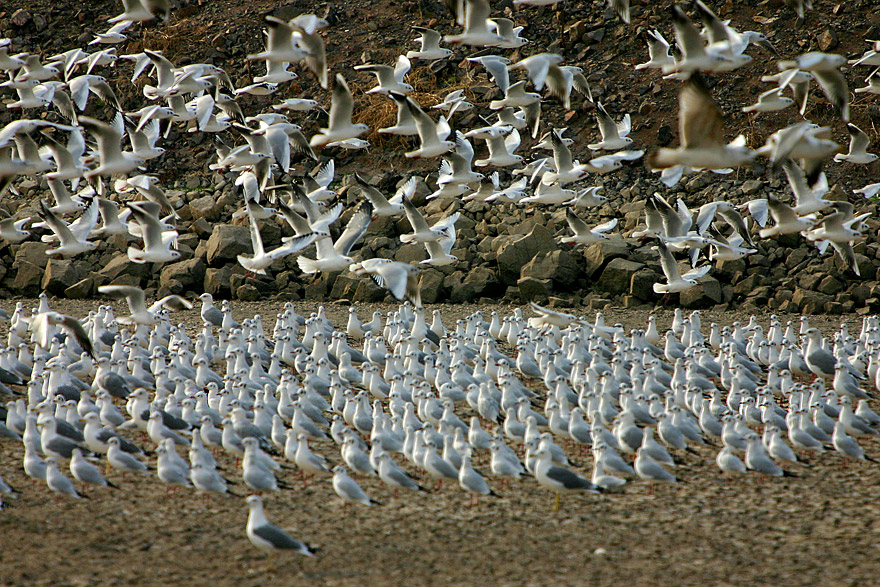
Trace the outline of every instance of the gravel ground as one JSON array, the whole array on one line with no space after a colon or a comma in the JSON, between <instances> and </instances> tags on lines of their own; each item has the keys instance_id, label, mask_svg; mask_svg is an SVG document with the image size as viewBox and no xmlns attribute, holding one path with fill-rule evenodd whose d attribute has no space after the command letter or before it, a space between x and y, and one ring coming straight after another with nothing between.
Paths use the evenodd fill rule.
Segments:
<instances>
[{"instance_id":1,"label":"gravel ground","mask_svg":"<svg viewBox=\"0 0 880 587\"><path fill-rule=\"evenodd\" d=\"M186 488L170 492L151 474L135 478L110 475L120 490L86 488L91 499L79 501L59 497L28 479L21 470L22 446L4 440L0 445L0 475L23 493L0 513L0 585L230 584L241 585L312 584L601 584L669 582L678 585L874 584L878 567L875 545L880 538L880 515L875 499L880 470L873 462L847 466L834 452L808 456L792 469L797 478L764 479L757 475L724 477L713 463L717 447L697 447L674 472L683 483L659 486L652 495L646 482L633 481L619 494L563 496L560 511L553 512L553 496L529 478L507 487L490 480L499 498L481 498L475 507L457 486L447 484L428 493L406 493L396 497L378 479L357 478L366 491L383 505L344 509L326 477L304 486L292 468L280 476L293 487L265 497L267 517L319 550L315 559L283 554L267 557L251 546L244 533L248 510L240 497L201 496ZM508 306L438 306L447 325L475 310L510 313ZM259 313L268 318L278 313L282 302L236 303L236 318ZM631 327L645 324L645 313L607 308L605 320ZM82 317L96 303L57 300L52 308ZM859 316L810 318L827 333L845 318L851 330L859 328ZM590 473L588 455L567 447L582 473ZM702 312L705 324L749 317ZM339 324L348 308L325 303L329 317ZM316 450L338 461L338 451L328 443L315 443ZM241 480L231 459L220 457L228 478ZM869 455L880 457L876 440L861 440ZM668 326L672 311L656 311L660 326ZM474 465L485 472L488 458L480 453ZM299 313L314 311L315 305L296 304ZM185 314L184 323L196 324L197 312ZM362 318L374 307L359 306ZM238 494L247 489L240 483L232 488ZM9 311L15 301L0 302Z\"/></svg>"}]
</instances>

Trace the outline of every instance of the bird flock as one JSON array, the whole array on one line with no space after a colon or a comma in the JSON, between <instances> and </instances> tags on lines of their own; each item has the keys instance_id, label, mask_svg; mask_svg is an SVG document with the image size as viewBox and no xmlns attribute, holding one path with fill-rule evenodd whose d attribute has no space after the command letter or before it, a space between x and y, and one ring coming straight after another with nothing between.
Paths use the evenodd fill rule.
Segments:
<instances>
[{"instance_id":1,"label":"bird flock","mask_svg":"<svg viewBox=\"0 0 880 587\"><path fill-rule=\"evenodd\" d=\"M857 335L842 325L829 341L803 317L799 324L771 319L766 329L757 320L705 328L698 310L685 317L679 309L665 333L652 315L642 330L607 325L600 312L594 322L532 304L533 316L472 313L447 328L438 309L428 324L425 310L407 302L385 315L377 311L365 322L351 306L345 326L332 324L321 306L306 319L287 302L269 332L260 314L236 323L228 302L217 309L210 294L201 294L200 330L173 323L171 311L189 309L174 299L162 299L147 309L141 289L110 285L107 294L126 298L131 315L115 315L112 306L102 305L82 320L53 311L45 294L35 309L17 303L0 356L0 393L8 395L0 423L2 441L23 443L23 471L34 481L71 498L95 497L152 474L169 487L240 497L241 485L251 491L246 535L261 549L292 549L311 556L314 551L265 519L261 495L293 491L293 468L304 482L328 483L345 504L383 506L363 489L356 478L378 478L389 492L441 492L444 481L457 485L473 499L514 491L529 478L557 495L575 491L594 493L622 491L637 478L650 484L679 482L676 467L712 451L720 474L758 473L766 477L796 476L817 459L870 461L859 441L880 434L880 418L868 406L869 389L880 389L880 320L866 317ZM593 472L582 474L576 461L590 450ZM2 497L17 497L18 491L0 479Z\"/></svg>"},{"instance_id":2,"label":"bird flock","mask_svg":"<svg viewBox=\"0 0 880 587\"><path fill-rule=\"evenodd\" d=\"M0 392L9 395L0 434L24 444L23 470L55 492L79 499L86 484L113 489L130 477L155 474L163 483L211 494L235 494L238 483L259 494L291 490L287 469L294 465L304 479L327 479L345 503L377 505L355 478L375 475L392 491L428 491L428 480L454 482L475 499L528 477L556 494L619 490L636 477L651 483L679 481L673 470L699 446L713 446L721 472L795 475L801 455L832 450L848 460L869 460L858 439L878 434L880 419L866 403L868 387L880 388L878 319L866 317L857 336L842 326L829 341L807 323L710 325L707 335L697 312L677 316L664 334L652 317L645 329L631 331L533 305L534 317L472 314L448 330L436 310L429 326L420 295L419 266L381 258L355 260L352 252L374 218L404 215L413 229L400 242L425 245L429 258L420 265L455 265L456 212L430 222L413 202L417 181L413 173L390 198L355 172L352 181L362 195L342 231L335 227L344 210L336 198L334 152L366 150L366 132L399 136L403 159L440 159L434 198L565 207L573 245L601 241L617 226L616 218L592 227L574 212L606 203L600 188L572 186L643 158L668 187L695 171L727 174L761 156L786 174L795 198L791 205L772 197L740 203L712 201L694 215L682 199L672 205L658 192L645 201L645 227L631 236L653 239L666 282L653 285L658 295L686 291L711 270L710 264L756 253L754 239L800 233L824 253L830 245L857 274L853 243L863 237L865 218L851 203L826 201L825 164L865 165L875 160L866 134L850 122L850 96L840 55L812 52L777 61L779 73L761 79L776 86L742 109L754 115L796 106L803 116L815 81L851 135L847 154L830 137L830 129L805 120L778 130L753 150L742 136L726 141L723 117L706 81L754 61L747 49L776 50L760 32L736 30L699 0L694 5L702 32L678 4L669 8L675 48L655 29L645 34L650 60L636 66L637 75L661 74L680 83L680 147L636 149L631 115L614 116L595 102L599 139L580 150L563 128L542 129L541 106L553 101L570 110L576 93L593 102L586 74L557 54L537 51L515 62L501 53L530 47L514 20L494 16L487 0L450 0L455 35L418 27L420 50L400 55L393 65L366 64L353 69L375 75L378 84L367 91L390 99L398 110L394 125L376 130L354 121L355 99L342 72L330 73L324 35L328 22L310 13L288 20L265 16L265 49L246 57L267 70L239 88L218 65L195 63L178 67L158 50L116 55L132 24L172 18L167 1L127 0L110 28L86 45L49 58L15 52L9 39L0 40L0 69L6 73L7 110L23 115L0 129L0 195L23 176L46 180L55 204L40 199L37 218L0 221L0 238L19 244L39 227L49 256L72 258L96 249L97 239L127 234L143 241L124 252L135 264L177 261L178 216L150 166L160 165L173 126L213 136L217 157L210 169L232 174L245 199L236 216L247 220L253 253L237 257L247 273L265 275L275 261L293 254L304 275L345 271L369 277L403 303L397 310L362 323L352 307L345 328L337 328L320 309L305 319L288 302L268 334L260 315L236 323L228 302L217 309L210 294L200 295L203 326L197 332L172 322L170 313L194 307L185 297L167 296L147 307L145 291L128 285L100 286L99 294L126 300L131 315L117 316L109 305L80 318L54 312L44 295L34 310L17 304L0 359ZM495 87L487 104L473 104L457 89L432 106L415 101L406 78L413 66L456 55L446 46L478 49L467 61L483 69ZM331 95L326 125L308 138L294 117L320 109L321 99L288 96L247 117L239 97L283 95L299 64ZM258 549L315 552L266 519L260 496L250 495L246 535ZM124 106L102 71L122 63L132 62L131 84L145 74L144 103ZM280 216L295 233L267 251L259 226ZM590 448L593 474L580 475L564 449ZM484 127L456 130L455 114L481 110ZM875 43L852 67L880 66L880 45ZM221 468L212 448L239 460L240 474ZM627 0L609 2L623 23L630 22ZM874 72L856 93L880 93ZM313 167L295 182L280 181L301 165ZM524 138L535 142L530 156L518 155ZM513 0L519 6L554 4L553 0ZM477 160L474 139L486 142L486 157ZM802 18L810 2L789 2ZM856 191L873 198L880 183ZM675 255L689 258L684 273ZM0 481L4 496L16 492Z\"/></svg>"},{"instance_id":3,"label":"bird flock","mask_svg":"<svg viewBox=\"0 0 880 587\"><path fill-rule=\"evenodd\" d=\"M354 172L353 183L363 196L342 231L334 226L344 210L341 202L334 205L335 152L367 149L366 132L402 137L388 149L403 148L404 159L441 159L434 192L427 196L506 204L563 206L572 235L561 243L588 244L607 238L617 219L591 227L575 211L606 203L599 187L574 187L590 177L613 172L643 157L645 149L635 149L630 113L615 119L601 102L594 103L600 140L585 144L590 158L584 163L574 158L577 147L564 128L542 129L541 108L553 100L569 111L575 93L594 101L585 72L556 53L535 52L514 62L503 53L531 48L522 28L508 18L492 17L488 0L453 0L447 3L461 34L444 34L418 26L420 49L399 56L393 65L359 64L353 70L375 75L378 84L365 92L384 96L397 107L395 124L378 130L353 121L356 103L343 72L330 73L324 35L329 22L307 13L288 21L265 15L265 49L247 56L247 61L264 64L267 74L253 77L250 85L236 88L223 68L201 62L178 67L159 51L116 54L133 24L172 17L168 2L132 0L89 45L49 57L15 52L9 39L0 39L0 67L9 77L0 87L18 97L6 102L7 110L23 115L0 130L0 192L14 188L20 175L46 181L55 204L40 200L36 219L7 218L0 222L0 237L15 244L31 237L25 226L49 230L40 239L53 245L47 256L71 258L96 249L96 239L125 234L141 240L143 247L131 246L125 252L134 263L166 263L180 259L178 214L149 166L161 165L169 132L176 127L213 136L217 154L212 170L232 174L245 199L235 218L246 217L254 253L237 257L249 275L265 275L274 262L293 254L304 275L346 271L369 276L399 299L419 305L419 267L383 258L355 260L352 252L374 218L405 214L415 232L399 236L403 243L422 243L429 254L422 267L456 264L456 213L430 223L412 202L417 183L413 173L390 198ZM823 253L830 247L858 274L853 243L864 237L866 214L856 214L852 204L822 199L829 186L822 169L825 164L865 165L878 158L867 151L870 138L850 121L850 92L840 68L847 64L845 56L812 52L777 61L779 73L761 79L776 86L742 109L754 116L795 106L804 116L814 80L851 134L849 152L842 153L825 128L804 120L775 131L761 148L751 149L742 135L727 143L722 112L711 95L705 76L720 76L754 61L746 52L753 47L776 54L776 49L760 31L738 31L698 0L693 7L704 28L700 30L678 4L668 8L676 43L668 43L659 29L645 31L649 59L635 67L637 77L657 72L682 84L679 115L680 147L651 149L645 161L671 187L685 174L708 170L724 175L763 156L786 174L795 198L790 204L771 196L742 203L715 201L700 207L696 220L682 199L673 206L659 192L646 197L645 226L630 236L653 240L666 282L654 285L660 294L686 291L711 270L711 263L746 257L756 251L754 239L801 233ZM480 51L466 61L485 70L494 87L487 104L469 103L463 90L453 91L429 109L409 96L415 89L406 80L414 64L427 64L456 55L444 45ZM292 118L320 109L321 100L302 96L266 101L262 112L245 115L240 96L272 97L298 76L292 65L302 65L331 96L326 125L310 136ZM101 70L132 63L131 82L150 76L141 93L147 101L125 107ZM294 233L267 251L259 225L283 217ZM875 94L879 44L848 65L874 68L868 86L854 91ZM454 129L456 113L479 109L482 127ZM629 2L616 0L609 4L624 23L629 23ZM535 141L530 158L518 153L524 137ZM880 183L855 190L869 198L880 192ZM478 159L473 141L485 142L488 155ZM299 168L305 173L293 182L279 181ZM676 254L686 254L691 266L680 270ZM801 18L810 3L790 2ZM548 5L556 2L524 0L517 5Z\"/></svg>"}]
</instances>

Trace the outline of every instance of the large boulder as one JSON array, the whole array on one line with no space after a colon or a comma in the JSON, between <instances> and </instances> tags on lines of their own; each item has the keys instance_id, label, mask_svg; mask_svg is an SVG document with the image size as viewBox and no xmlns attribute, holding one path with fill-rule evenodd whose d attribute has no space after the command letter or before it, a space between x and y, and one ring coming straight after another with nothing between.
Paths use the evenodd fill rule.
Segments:
<instances>
[{"instance_id":1,"label":"large boulder","mask_svg":"<svg viewBox=\"0 0 880 587\"><path fill-rule=\"evenodd\" d=\"M206 269L204 261L198 257L163 266L159 278L159 288L160 296L171 294L181 294L187 291L194 291L199 289L203 286Z\"/></svg>"},{"instance_id":2,"label":"large boulder","mask_svg":"<svg viewBox=\"0 0 880 587\"><path fill-rule=\"evenodd\" d=\"M557 249L549 253L537 255L522 268L520 277L533 277L540 280L551 280L556 288L567 289L574 285L582 274L581 269L573 255L569 252Z\"/></svg>"},{"instance_id":3,"label":"large boulder","mask_svg":"<svg viewBox=\"0 0 880 587\"><path fill-rule=\"evenodd\" d=\"M465 277L457 287L453 287L450 292L450 301L455 303L468 301L482 297L489 296L498 288L499 283L494 272L486 267L475 267L469 271Z\"/></svg>"},{"instance_id":4,"label":"large boulder","mask_svg":"<svg viewBox=\"0 0 880 587\"><path fill-rule=\"evenodd\" d=\"M532 277L524 277L517 280L517 285L521 302L526 302L533 301L542 303L547 301L552 291L552 282L549 280L543 280Z\"/></svg>"},{"instance_id":5,"label":"large boulder","mask_svg":"<svg viewBox=\"0 0 880 587\"><path fill-rule=\"evenodd\" d=\"M47 244L37 241L28 241L20 244L15 252L13 267L18 268L22 263L26 262L41 268L45 267L47 263L48 257L46 253L51 247Z\"/></svg>"},{"instance_id":6,"label":"large boulder","mask_svg":"<svg viewBox=\"0 0 880 587\"><path fill-rule=\"evenodd\" d=\"M248 227L241 226L221 224L215 225L207 244L207 262L209 266L217 266L230 261L236 261L238 255L247 254L252 254L252 246Z\"/></svg>"},{"instance_id":7,"label":"large boulder","mask_svg":"<svg viewBox=\"0 0 880 587\"><path fill-rule=\"evenodd\" d=\"M207 268L205 272L204 283L203 287L204 291L211 294L215 297L229 299L231 296L231 279L234 274L245 275L245 269L236 263L227 265L217 268Z\"/></svg>"},{"instance_id":8,"label":"large boulder","mask_svg":"<svg viewBox=\"0 0 880 587\"><path fill-rule=\"evenodd\" d=\"M438 269L424 269L420 276L420 280L421 294L423 303L436 303L443 300L445 289L443 285L444 275Z\"/></svg>"},{"instance_id":9,"label":"large boulder","mask_svg":"<svg viewBox=\"0 0 880 587\"><path fill-rule=\"evenodd\" d=\"M203 197L195 199L189 202L188 206L194 219L198 219L202 218L209 222L215 222L220 219L224 207L218 203L213 196L208 195Z\"/></svg>"},{"instance_id":10,"label":"large boulder","mask_svg":"<svg viewBox=\"0 0 880 587\"><path fill-rule=\"evenodd\" d=\"M529 233L523 236L512 235L504 237L497 237L496 241L502 239L497 249L497 260L501 282L511 285L515 284L520 277L522 268L540 253L548 253L557 249L557 245L553 237L543 225L535 225Z\"/></svg>"},{"instance_id":11,"label":"large boulder","mask_svg":"<svg viewBox=\"0 0 880 587\"><path fill-rule=\"evenodd\" d=\"M630 247L619 235L615 234L606 239L604 239L587 247L584 253L586 277L595 277L600 274L603 270L613 259L621 258L628 259Z\"/></svg>"},{"instance_id":12,"label":"large boulder","mask_svg":"<svg viewBox=\"0 0 880 587\"><path fill-rule=\"evenodd\" d=\"M44 270L38 266L26 261L23 261L18 264L12 284L12 288L18 295L33 296L39 293L41 286Z\"/></svg>"},{"instance_id":13,"label":"large boulder","mask_svg":"<svg viewBox=\"0 0 880 587\"><path fill-rule=\"evenodd\" d=\"M680 305L686 308L694 308L712 306L723 302L723 294L721 286L717 279L709 275L701 277L698 281L698 285L680 293Z\"/></svg>"},{"instance_id":14,"label":"large boulder","mask_svg":"<svg viewBox=\"0 0 880 587\"><path fill-rule=\"evenodd\" d=\"M117 284L138 285L141 280L151 277L151 265L135 263L130 260L126 253L115 255L106 265L104 265L99 271L100 276L108 283ZM120 279L125 277L133 278L131 279Z\"/></svg>"},{"instance_id":15,"label":"large boulder","mask_svg":"<svg viewBox=\"0 0 880 587\"><path fill-rule=\"evenodd\" d=\"M644 264L622 258L614 258L605 267L596 283L597 288L601 291L613 294L620 294L629 292L633 276L645 267Z\"/></svg>"},{"instance_id":16,"label":"large boulder","mask_svg":"<svg viewBox=\"0 0 880 587\"><path fill-rule=\"evenodd\" d=\"M47 264L44 272L41 284L42 289L47 292L54 295L60 296L64 295L66 289L78 282L83 276L78 264L72 259L51 259Z\"/></svg>"}]
</instances>

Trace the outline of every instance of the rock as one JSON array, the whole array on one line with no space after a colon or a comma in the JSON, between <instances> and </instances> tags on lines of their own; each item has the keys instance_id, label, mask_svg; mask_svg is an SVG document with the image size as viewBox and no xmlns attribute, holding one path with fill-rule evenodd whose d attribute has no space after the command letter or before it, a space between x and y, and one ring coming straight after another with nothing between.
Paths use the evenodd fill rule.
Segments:
<instances>
[{"instance_id":1,"label":"rock","mask_svg":"<svg viewBox=\"0 0 880 587\"><path fill-rule=\"evenodd\" d=\"M200 239L205 240L209 238L213 230L213 226L204 218L200 217L191 222L190 229Z\"/></svg>"},{"instance_id":2,"label":"rock","mask_svg":"<svg viewBox=\"0 0 880 587\"><path fill-rule=\"evenodd\" d=\"M741 187L742 191L745 195L752 195L757 193L762 190L764 185L762 181L753 179L744 181Z\"/></svg>"},{"instance_id":3,"label":"rock","mask_svg":"<svg viewBox=\"0 0 880 587\"><path fill-rule=\"evenodd\" d=\"M573 285L581 274L581 270L572 254L566 251L556 250L546 254L540 254L527 263L521 270L521 277L533 277L540 280L552 280L555 287L564 289Z\"/></svg>"},{"instance_id":4,"label":"rock","mask_svg":"<svg viewBox=\"0 0 880 587\"><path fill-rule=\"evenodd\" d=\"M584 253L585 265L586 278L596 277L608 263L617 258L627 258L629 255L629 245L618 235L612 235L612 236L597 243L594 243L587 247Z\"/></svg>"},{"instance_id":5,"label":"rock","mask_svg":"<svg viewBox=\"0 0 880 587\"><path fill-rule=\"evenodd\" d=\"M796 307L803 313L809 314L823 313L826 303L833 300L830 296L817 292L810 291L800 287L796 287L791 302Z\"/></svg>"},{"instance_id":6,"label":"rock","mask_svg":"<svg viewBox=\"0 0 880 587\"><path fill-rule=\"evenodd\" d=\"M671 126L667 124L663 124L658 128L657 137L657 144L660 146L667 146L673 139L674 137Z\"/></svg>"},{"instance_id":7,"label":"rock","mask_svg":"<svg viewBox=\"0 0 880 587\"><path fill-rule=\"evenodd\" d=\"M41 286L43 290L51 294L60 296L64 294L65 290L83 278L78 266L73 259L51 259L47 264L42 279Z\"/></svg>"},{"instance_id":8,"label":"rock","mask_svg":"<svg viewBox=\"0 0 880 587\"><path fill-rule=\"evenodd\" d=\"M15 11L11 16L9 21L11 25L20 28L25 26L30 23L33 19L32 14L27 10L22 8Z\"/></svg>"},{"instance_id":9,"label":"rock","mask_svg":"<svg viewBox=\"0 0 880 587\"><path fill-rule=\"evenodd\" d=\"M522 277L517 282L517 286L519 290L520 299L523 303L531 301L542 303L547 301L552 290L550 280L542 280L532 277Z\"/></svg>"},{"instance_id":10,"label":"rock","mask_svg":"<svg viewBox=\"0 0 880 587\"><path fill-rule=\"evenodd\" d=\"M345 299L352 300L361 281L359 278L353 275L340 274L336 279L331 290L330 297L334 300Z\"/></svg>"},{"instance_id":11,"label":"rock","mask_svg":"<svg viewBox=\"0 0 880 587\"><path fill-rule=\"evenodd\" d=\"M46 253L51 247L47 244L36 241L28 241L20 244L15 253L13 268L18 267L23 261L42 268L46 266L48 258Z\"/></svg>"},{"instance_id":12,"label":"rock","mask_svg":"<svg viewBox=\"0 0 880 587\"><path fill-rule=\"evenodd\" d=\"M684 307L688 308L705 307L722 303L723 299L723 295L721 286L717 279L708 274L698 280L698 285L680 293L680 304Z\"/></svg>"},{"instance_id":13,"label":"rock","mask_svg":"<svg viewBox=\"0 0 880 587\"><path fill-rule=\"evenodd\" d=\"M387 291L380 287L371 279L365 278L361 278L353 297L352 301L372 303L380 302L385 299L386 292Z\"/></svg>"},{"instance_id":14,"label":"rock","mask_svg":"<svg viewBox=\"0 0 880 587\"><path fill-rule=\"evenodd\" d=\"M228 261L236 261L237 255L253 253L248 227L225 224L215 225L207 244L207 261L209 266L215 266Z\"/></svg>"},{"instance_id":15,"label":"rock","mask_svg":"<svg viewBox=\"0 0 880 587\"><path fill-rule=\"evenodd\" d=\"M844 284L833 276L832 275L828 275L821 280L816 288L818 292L828 295L834 295L844 290Z\"/></svg>"},{"instance_id":16,"label":"rock","mask_svg":"<svg viewBox=\"0 0 880 587\"><path fill-rule=\"evenodd\" d=\"M535 225L529 233L521 237L506 237L511 239L500 246L497 250L497 259L501 281L506 284L515 284L520 277L521 269L539 253L546 253L556 250L557 246L550 232L541 225Z\"/></svg>"},{"instance_id":17,"label":"rock","mask_svg":"<svg viewBox=\"0 0 880 587\"><path fill-rule=\"evenodd\" d=\"M427 251L424 245L420 243L416 243L412 244L406 244L401 246L394 255L394 260L405 263L414 264L427 259L428 257Z\"/></svg>"},{"instance_id":18,"label":"rock","mask_svg":"<svg viewBox=\"0 0 880 587\"><path fill-rule=\"evenodd\" d=\"M611 260L603 270L599 278L596 283L597 288L601 291L613 294L621 294L629 291L632 279L634 274L646 266L641 263L621 258L616 258Z\"/></svg>"},{"instance_id":19,"label":"rock","mask_svg":"<svg viewBox=\"0 0 880 587\"><path fill-rule=\"evenodd\" d=\"M825 52L835 49L839 43L837 35L832 28L828 27L819 34L817 38L817 44L820 51Z\"/></svg>"},{"instance_id":20,"label":"rock","mask_svg":"<svg viewBox=\"0 0 880 587\"><path fill-rule=\"evenodd\" d=\"M83 299L88 298L94 295L96 289L95 284L95 280L91 277L87 277L68 287L64 292L64 297L71 299Z\"/></svg>"},{"instance_id":21,"label":"rock","mask_svg":"<svg viewBox=\"0 0 880 587\"><path fill-rule=\"evenodd\" d=\"M207 268L205 271L204 283L203 288L205 292L209 293L218 298L227 298L231 297L231 278L233 274L244 275L246 270L237 263L235 264L229 264L219 268Z\"/></svg>"},{"instance_id":22,"label":"rock","mask_svg":"<svg viewBox=\"0 0 880 587\"><path fill-rule=\"evenodd\" d=\"M150 265L146 264L140 264L132 262L126 254L119 254L114 257L103 267L99 270L99 274L106 279L106 283L134 285L139 285L140 281L151 276ZM134 278L121 281L118 280L123 277Z\"/></svg>"},{"instance_id":23,"label":"rock","mask_svg":"<svg viewBox=\"0 0 880 587\"><path fill-rule=\"evenodd\" d=\"M445 289L443 285L444 276L438 269L424 269L420 276L421 295L423 303L436 303L443 300Z\"/></svg>"},{"instance_id":24,"label":"rock","mask_svg":"<svg viewBox=\"0 0 880 587\"><path fill-rule=\"evenodd\" d=\"M629 287L629 293L636 298L647 301L655 299L658 295L653 290L653 284L662 278L652 269L644 268L632 274Z\"/></svg>"},{"instance_id":25,"label":"rock","mask_svg":"<svg viewBox=\"0 0 880 587\"><path fill-rule=\"evenodd\" d=\"M235 294L236 299L247 301L255 301L261 298L261 293L257 287L250 283L244 283L237 288Z\"/></svg>"},{"instance_id":26,"label":"rock","mask_svg":"<svg viewBox=\"0 0 880 587\"><path fill-rule=\"evenodd\" d=\"M498 288L499 283L495 274L492 270L484 267L475 267L469 271L458 287L451 288L449 295L450 301L454 303L464 302L485 296L491 295L496 288Z\"/></svg>"},{"instance_id":27,"label":"rock","mask_svg":"<svg viewBox=\"0 0 880 587\"><path fill-rule=\"evenodd\" d=\"M32 297L39 293L44 271L43 269L27 261L22 261L18 266L12 285L13 290L18 294Z\"/></svg>"},{"instance_id":28,"label":"rock","mask_svg":"<svg viewBox=\"0 0 880 587\"><path fill-rule=\"evenodd\" d=\"M194 258L163 266L159 278L159 290L161 296L172 294L180 294L189 290L197 290L204 282L206 267L205 262L198 258Z\"/></svg>"}]
</instances>

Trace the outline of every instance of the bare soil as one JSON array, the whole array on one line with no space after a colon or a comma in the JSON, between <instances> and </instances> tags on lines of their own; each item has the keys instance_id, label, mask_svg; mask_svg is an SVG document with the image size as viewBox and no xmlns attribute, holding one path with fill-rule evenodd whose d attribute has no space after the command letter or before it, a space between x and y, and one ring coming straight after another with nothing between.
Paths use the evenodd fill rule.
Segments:
<instances>
[{"instance_id":1,"label":"bare soil","mask_svg":"<svg viewBox=\"0 0 880 587\"><path fill-rule=\"evenodd\" d=\"M433 481L404 466L432 491L395 495L377 479L358 477L358 481L381 506L344 508L326 476L304 485L293 468L280 476L293 487L264 497L268 518L319 550L315 559L291 554L265 555L251 546L244 533L248 510L240 497L200 496L193 490L169 491L152 473L136 477L110 474L120 490L87 487L88 501L59 497L26 477L21 468L22 446L4 439L0 444L0 475L23 493L18 499L8 499L0 516L0 583L7 585L144 585L155 584L224 585L501 584L570 585L650 584L696 585L875 584L878 567L876 544L880 537L880 514L876 501L880 469L875 463L847 464L835 453L811 455L792 468L797 478L767 479L755 474L725 478L713 463L718 447L695 447L699 455L681 455L685 463L674 471L682 483L655 487L634 479L622 493L598 495L566 494L557 513L552 495L529 478L507 487L489 478L500 498L481 498L475 507L459 487L447 484L435 491ZM511 306L438 306L447 325L473 311L511 313ZM271 323L281 301L234 305L237 319L260 312ZM644 325L647 314L608 308L605 319L629 328ZM94 303L57 300L52 308L82 317ZM247 493L232 460L223 454L220 460L237 493ZM566 447L580 472L589 475L591 459L577 448ZM826 333L840 325L841 317L810 317ZM339 326L347 312L346 306L327 304L328 315ZM338 462L338 450L329 443L316 443L315 450ZM704 323L749 318L703 312ZM877 440L861 440L869 455L880 458ZM178 316L193 329L197 322L196 310ZM671 311L657 311L660 326L669 326ZM486 473L488 456L479 453L475 466ZM861 319L849 315L845 320L856 333ZM316 310L314 305L296 304L300 314ZM362 318L375 306L360 306ZM152 444L133 434L133 438L149 448Z\"/></svg>"}]
</instances>

